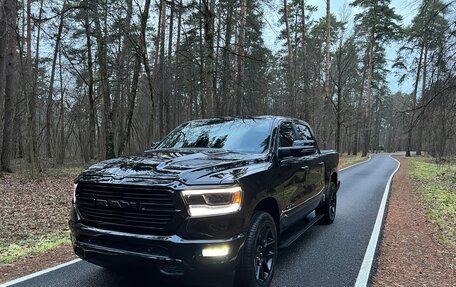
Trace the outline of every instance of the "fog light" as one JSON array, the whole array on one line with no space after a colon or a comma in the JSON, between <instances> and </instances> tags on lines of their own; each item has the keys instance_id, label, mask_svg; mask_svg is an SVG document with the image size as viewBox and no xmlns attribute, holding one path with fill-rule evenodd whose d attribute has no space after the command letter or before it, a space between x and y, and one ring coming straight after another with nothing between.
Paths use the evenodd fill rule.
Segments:
<instances>
[{"instance_id":1,"label":"fog light","mask_svg":"<svg viewBox=\"0 0 456 287\"><path fill-rule=\"evenodd\" d=\"M205 257L219 257L228 255L230 250L229 245L223 244L225 245L219 245L207 247L202 250L202 255Z\"/></svg>"}]
</instances>

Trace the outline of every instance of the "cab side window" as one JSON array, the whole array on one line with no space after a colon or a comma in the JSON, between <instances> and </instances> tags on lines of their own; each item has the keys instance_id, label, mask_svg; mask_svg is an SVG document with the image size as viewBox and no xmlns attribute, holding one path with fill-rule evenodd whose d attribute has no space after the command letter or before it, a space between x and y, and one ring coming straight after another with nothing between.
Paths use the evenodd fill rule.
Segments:
<instances>
[{"instance_id":1,"label":"cab side window","mask_svg":"<svg viewBox=\"0 0 456 287\"><path fill-rule=\"evenodd\" d=\"M279 147L291 147L293 144L294 139L295 141L295 136L292 124L291 122L284 122L280 124L279 133Z\"/></svg>"},{"instance_id":2,"label":"cab side window","mask_svg":"<svg viewBox=\"0 0 456 287\"><path fill-rule=\"evenodd\" d=\"M314 140L311 133L309 128L303 124L297 123L295 125L298 136L300 140Z\"/></svg>"}]
</instances>

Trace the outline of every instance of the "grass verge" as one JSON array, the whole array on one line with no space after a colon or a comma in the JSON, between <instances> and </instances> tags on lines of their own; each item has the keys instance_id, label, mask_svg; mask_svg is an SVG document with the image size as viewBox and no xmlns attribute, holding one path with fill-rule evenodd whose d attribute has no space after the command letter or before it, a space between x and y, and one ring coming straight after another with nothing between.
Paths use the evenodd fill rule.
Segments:
<instances>
[{"instance_id":1,"label":"grass verge","mask_svg":"<svg viewBox=\"0 0 456 287\"><path fill-rule=\"evenodd\" d=\"M409 159L409 176L416 184L421 200L424 204L428 218L432 222L438 227L438 239L443 243L451 248L456 254L456 165L440 164L433 162L431 158L423 157L413 157Z\"/></svg>"},{"instance_id":2,"label":"grass verge","mask_svg":"<svg viewBox=\"0 0 456 287\"><path fill-rule=\"evenodd\" d=\"M22 257L40 254L44 253L48 251L64 244L69 244L70 242L68 234L55 234L48 236L42 236L35 238L31 238L15 243L13 243L3 247L0 247L0 263L7 264L11 263L18 259Z\"/></svg>"}]
</instances>

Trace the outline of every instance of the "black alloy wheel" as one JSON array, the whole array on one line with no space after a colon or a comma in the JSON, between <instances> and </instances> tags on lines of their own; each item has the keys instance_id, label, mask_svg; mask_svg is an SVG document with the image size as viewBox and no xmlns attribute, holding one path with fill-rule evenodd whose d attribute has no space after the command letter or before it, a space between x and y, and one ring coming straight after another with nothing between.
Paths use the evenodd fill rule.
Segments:
<instances>
[{"instance_id":1,"label":"black alloy wheel","mask_svg":"<svg viewBox=\"0 0 456 287\"><path fill-rule=\"evenodd\" d=\"M236 282L234 286L259 287L265 287L269 286L273 277L274 269L278 253L278 242L277 231L275 222L270 214L262 211L256 211L252 217L250 226L246 236L241 260L236 273Z\"/></svg>"},{"instance_id":2,"label":"black alloy wheel","mask_svg":"<svg viewBox=\"0 0 456 287\"><path fill-rule=\"evenodd\" d=\"M321 206L316 209L316 215L323 215L323 217L320 222L324 224L332 224L335 218L337 207L337 191L336 186L334 182L330 182L326 200L325 201Z\"/></svg>"},{"instance_id":3,"label":"black alloy wheel","mask_svg":"<svg viewBox=\"0 0 456 287\"><path fill-rule=\"evenodd\" d=\"M334 191L331 195L331 197L329 203L330 207L329 208L329 217L331 221L334 221L336 212L337 200L336 194Z\"/></svg>"},{"instance_id":4,"label":"black alloy wheel","mask_svg":"<svg viewBox=\"0 0 456 287\"><path fill-rule=\"evenodd\" d=\"M259 233L257 238L256 249L257 253L254 261L255 271L255 277L258 282L263 284L268 281L270 275L272 275L272 271L274 262L273 261L277 252L275 243L276 243L271 226L269 225L263 225Z\"/></svg>"}]
</instances>

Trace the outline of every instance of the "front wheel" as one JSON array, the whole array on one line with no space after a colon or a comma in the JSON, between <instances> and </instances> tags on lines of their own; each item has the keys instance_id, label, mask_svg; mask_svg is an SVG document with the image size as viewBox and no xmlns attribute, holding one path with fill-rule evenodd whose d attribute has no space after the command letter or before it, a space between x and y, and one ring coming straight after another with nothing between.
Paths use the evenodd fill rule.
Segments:
<instances>
[{"instance_id":1,"label":"front wheel","mask_svg":"<svg viewBox=\"0 0 456 287\"><path fill-rule=\"evenodd\" d=\"M252 218L248 233L247 233L241 261L236 272L236 286L255 287L260 287L269 286L272 279L278 251L277 234L276 225L272 217L269 213L256 211Z\"/></svg>"},{"instance_id":2,"label":"front wheel","mask_svg":"<svg viewBox=\"0 0 456 287\"><path fill-rule=\"evenodd\" d=\"M337 201L337 189L335 183L331 182L330 182L329 186L328 197L322 206L318 207L316 210L316 215L323 215L323 217L320 221L324 224L332 224L335 218L336 213Z\"/></svg>"}]
</instances>

